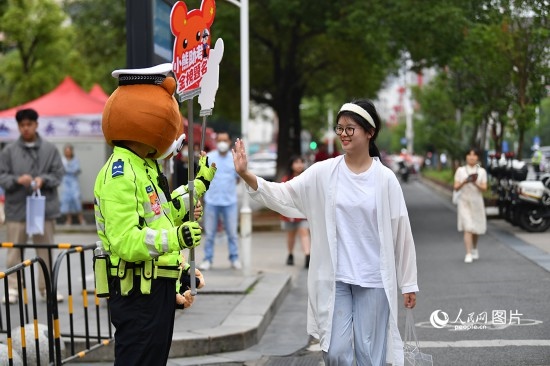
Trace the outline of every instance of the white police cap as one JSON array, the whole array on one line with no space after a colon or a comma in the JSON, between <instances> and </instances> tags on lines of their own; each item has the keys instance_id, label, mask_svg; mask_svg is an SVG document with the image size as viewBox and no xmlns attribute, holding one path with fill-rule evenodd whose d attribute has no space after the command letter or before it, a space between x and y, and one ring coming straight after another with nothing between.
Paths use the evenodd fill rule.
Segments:
<instances>
[{"instance_id":1,"label":"white police cap","mask_svg":"<svg viewBox=\"0 0 550 366\"><path fill-rule=\"evenodd\" d=\"M172 70L172 63L163 63L149 68L129 69L119 69L112 72L112 76L119 79L119 85L149 84L153 84L158 85L162 83L166 77Z\"/></svg>"}]
</instances>

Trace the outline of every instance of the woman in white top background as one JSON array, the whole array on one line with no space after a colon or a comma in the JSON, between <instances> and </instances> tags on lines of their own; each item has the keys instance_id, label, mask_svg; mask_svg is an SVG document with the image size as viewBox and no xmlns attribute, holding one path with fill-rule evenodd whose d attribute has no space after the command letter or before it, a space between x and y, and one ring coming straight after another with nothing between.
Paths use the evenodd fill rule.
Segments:
<instances>
[{"instance_id":1,"label":"woman in white top background","mask_svg":"<svg viewBox=\"0 0 550 366\"><path fill-rule=\"evenodd\" d=\"M464 231L464 242L466 254L464 259L465 263L472 263L473 260L479 259L479 254L477 246L478 236L486 233L486 214L483 196L483 192L487 190L487 174L485 169L479 166L479 160L480 154L477 149L471 148L466 155L466 165L460 167L456 170L454 178L454 189L460 192L460 197L457 204L457 225L458 231Z\"/></svg>"},{"instance_id":2,"label":"woman in white top background","mask_svg":"<svg viewBox=\"0 0 550 366\"><path fill-rule=\"evenodd\" d=\"M319 340L326 365L352 365L354 357L358 365L383 365L387 362L397 365L404 364L403 345L397 325L398 300L397 289L402 290L404 307L413 308L416 302L417 280L415 248L403 194L395 174L381 163L378 150L374 142L380 130L381 122L373 103L367 100L358 100L343 105L338 114L335 129L345 154L316 163L292 180L282 183L268 182L247 170L247 158L242 140L236 140L233 156L236 171L248 185L247 189L252 198L285 216L307 218L311 231L311 257L308 278L308 333Z\"/></svg>"}]
</instances>

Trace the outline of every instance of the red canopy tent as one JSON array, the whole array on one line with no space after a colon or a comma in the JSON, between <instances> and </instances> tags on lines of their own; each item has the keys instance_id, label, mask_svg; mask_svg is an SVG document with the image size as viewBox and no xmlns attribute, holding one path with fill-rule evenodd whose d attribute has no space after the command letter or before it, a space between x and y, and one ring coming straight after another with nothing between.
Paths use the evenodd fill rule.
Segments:
<instances>
[{"instance_id":1,"label":"red canopy tent","mask_svg":"<svg viewBox=\"0 0 550 366\"><path fill-rule=\"evenodd\" d=\"M33 108L39 113L39 126L38 130L41 135L51 138L84 137L96 137L103 138L101 127L101 117L105 103L90 95L78 86L71 77L67 76L60 85L50 92L34 100L19 106L5 110L0 112L0 141L15 140L19 135L15 121L15 115L18 110L26 108Z\"/></svg>"},{"instance_id":2,"label":"red canopy tent","mask_svg":"<svg viewBox=\"0 0 550 366\"><path fill-rule=\"evenodd\" d=\"M109 97L109 95L102 89L100 85L96 83L97 84L94 84L92 88L88 94L91 96L95 97L95 98L104 103L106 102Z\"/></svg>"}]
</instances>

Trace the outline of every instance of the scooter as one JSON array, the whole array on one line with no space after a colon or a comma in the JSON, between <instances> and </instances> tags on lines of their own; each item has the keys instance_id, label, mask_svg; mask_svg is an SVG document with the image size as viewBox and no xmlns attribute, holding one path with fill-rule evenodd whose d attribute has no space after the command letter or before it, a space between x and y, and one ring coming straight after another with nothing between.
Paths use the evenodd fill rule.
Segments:
<instances>
[{"instance_id":1,"label":"scooter","mask_svg":"<svg viewBox=\"0 0 550 366\"><path fill-rule=\"evenodd\" d=\"M519 225L525 230L529 232L545 232L550 226L550 174L544 174L539 181L522 181L517 184L517 192L516 215Z\"/></svg>"},{"instance_id":2,"label":"scooter","mask_svg":"<svg viewBox=\"0 0 550 366\"><path fill-rule=\"evenodd\" d=\"M409 175L410 173L410 169L407 165L404 160L402 160L398 162L398 173L401 179L404 183L408 182Z\"/></svg>"}]
</instances>

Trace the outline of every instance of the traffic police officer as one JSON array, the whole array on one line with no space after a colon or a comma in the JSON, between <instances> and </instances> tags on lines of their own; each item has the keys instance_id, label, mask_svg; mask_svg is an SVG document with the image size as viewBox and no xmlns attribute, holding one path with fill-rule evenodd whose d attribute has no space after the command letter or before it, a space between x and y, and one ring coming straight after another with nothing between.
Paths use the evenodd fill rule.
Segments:
<instances>
[{"instance_id":1,"label":"traffic police officer","mask_svg":"<svg viewBox=\"0 0 550 366\"><path fill-rule=\"evenodd\" d=\"M109 259L106 269L108 278L108 303L112 322L115 327L115 365L166 365L172 339L176 302L176 282L181 274L180 267L182 259L179 250L196 247L200 243L201 231L198 222L188 222L189 200L187 186L180 186L170 193L167 180L162 172L158 160L173 154L183 142L182 120L177 103L173 95L176 85L175 79L166 76L171 69L171 64L164 64L152 68L114 71L113 76L119 78L119 86L107 101L102 118L103 132L108 143L114 147L113 153L97 176L94 189L96 226L101 243L100 251ZM199 169L195 182L195 202L204 194L215 174L215 165L209 166L205 155L199 159ZM96 289L107 286L98 286L101 277L101 266L94 265L96 273Z\"/></svg>"}]
</instances>

